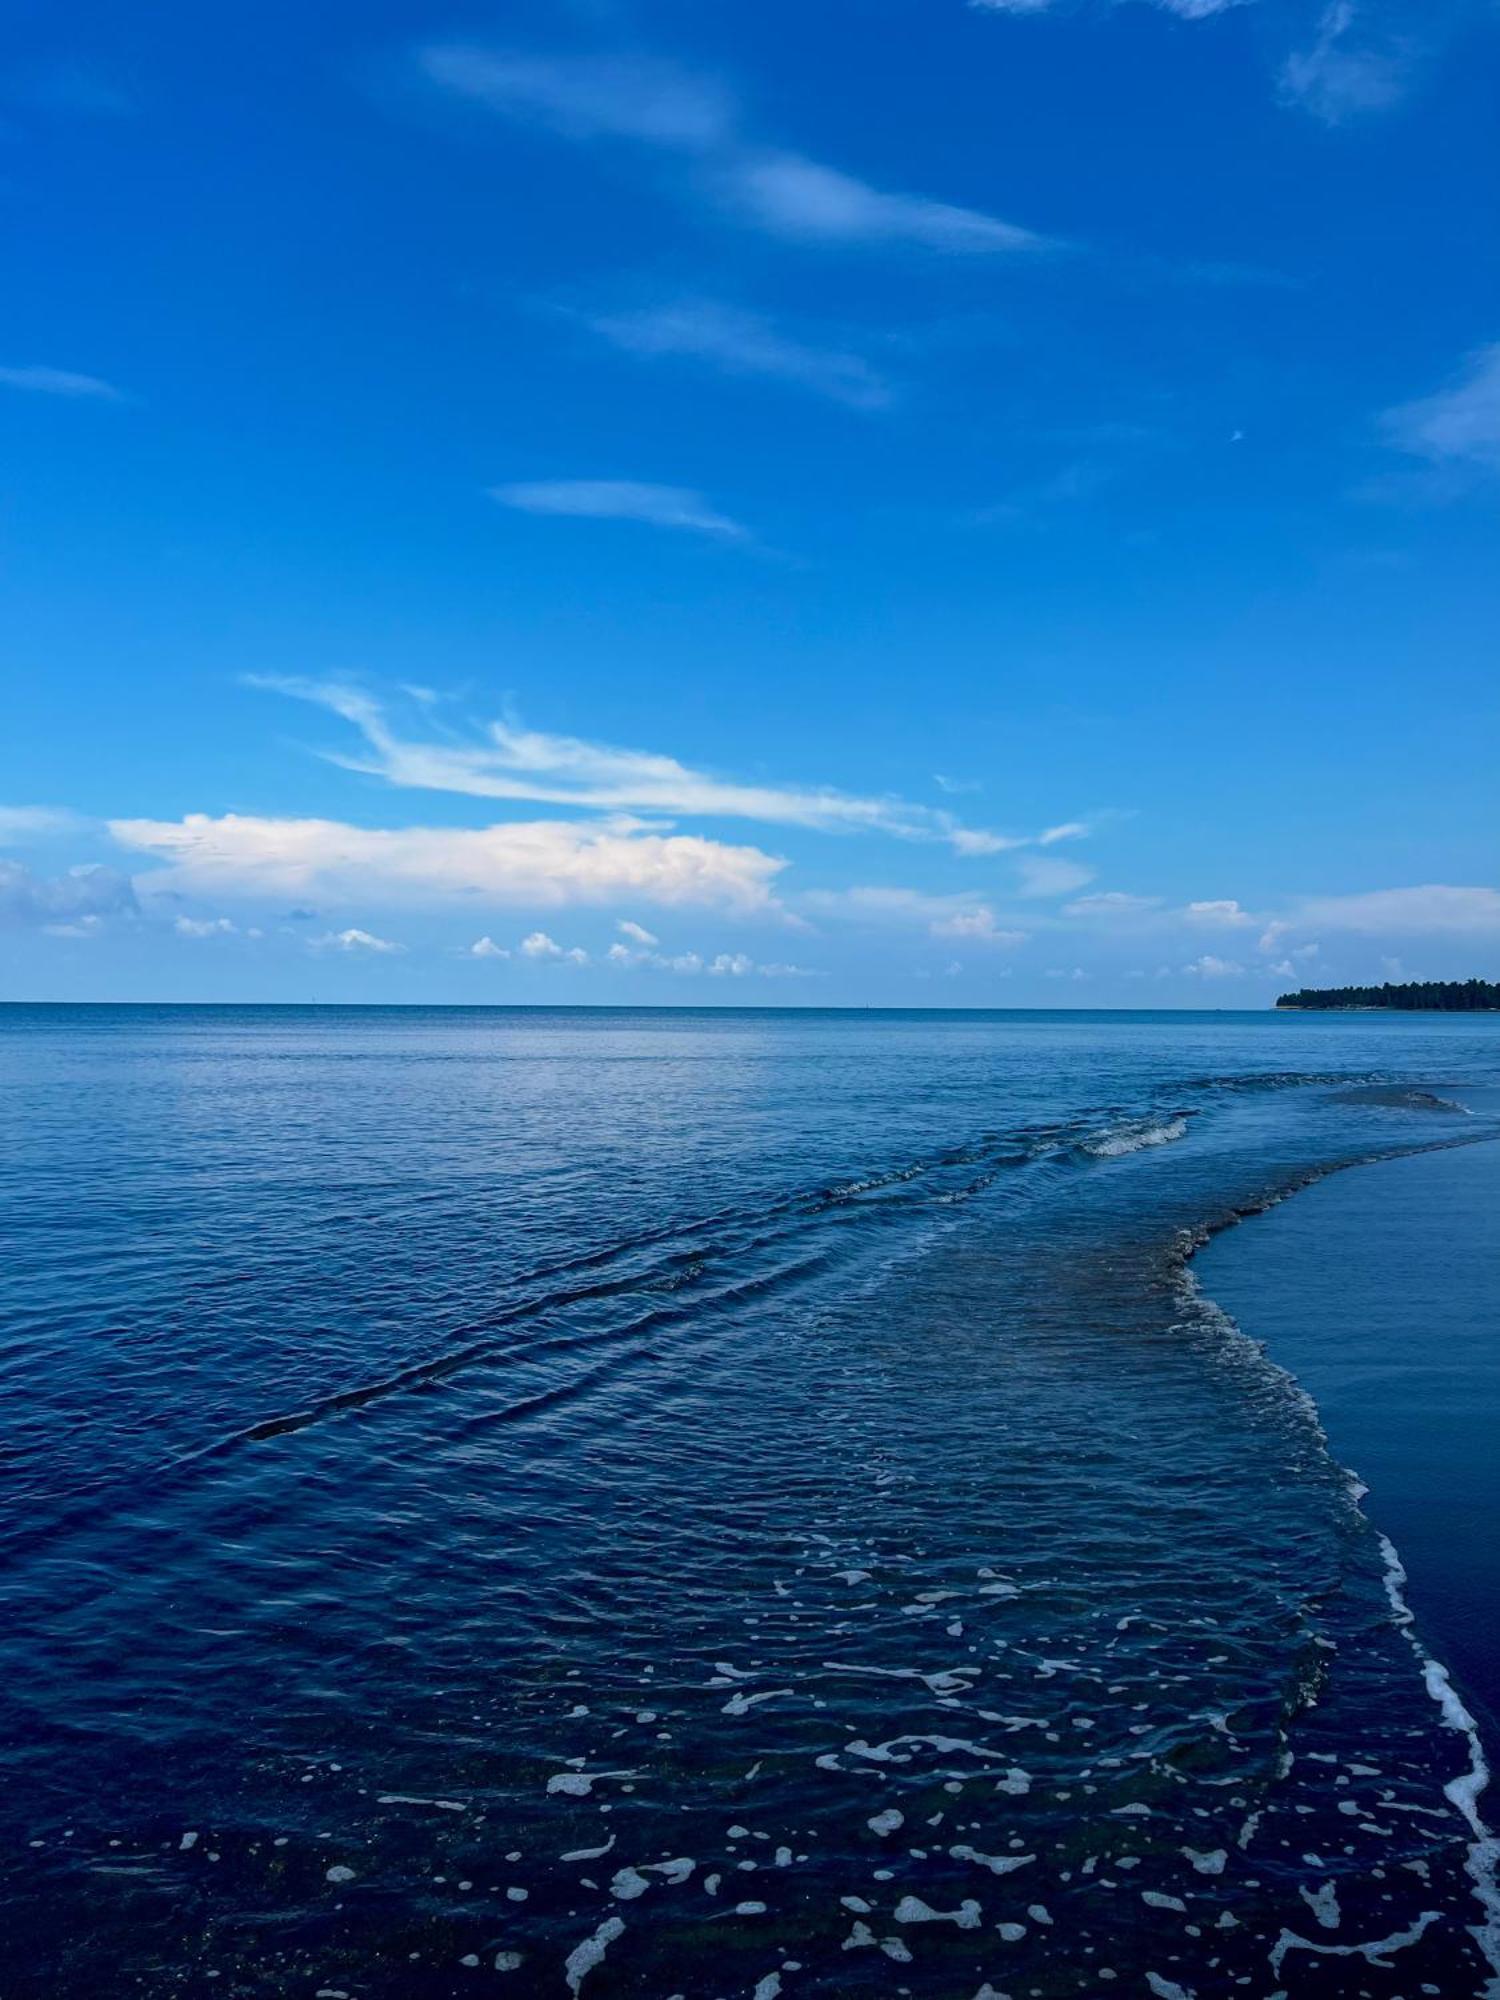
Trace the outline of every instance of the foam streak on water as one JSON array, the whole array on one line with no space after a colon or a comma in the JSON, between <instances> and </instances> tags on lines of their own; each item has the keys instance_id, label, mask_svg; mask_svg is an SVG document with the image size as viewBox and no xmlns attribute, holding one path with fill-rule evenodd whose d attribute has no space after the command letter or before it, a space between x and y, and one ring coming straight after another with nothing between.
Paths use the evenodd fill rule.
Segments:
<instances>
[{"instance_id":1,"label":"foam streak on water","mask_svg":"<svg viewBox=\"0 0 1500 2000\"><path fill-rule=\"evenodd\" d=\"M339 1994L824 1995L1467 1995L1493 1990L1494 1847L1485 1829L1480 1731L1410 1617L1399 1571L1297 1386L1192 1284L1185 1258L1205 1233L1351 1161L1485 1136L1463 1087L1500 1071L1494 1024L1258 1017L589 1015L14 1009L0 1024L12 1233L0 1261L0 1401L8 1442L0 1664L6 2000L129 1993Z\"/></svg>"}]
</instances>

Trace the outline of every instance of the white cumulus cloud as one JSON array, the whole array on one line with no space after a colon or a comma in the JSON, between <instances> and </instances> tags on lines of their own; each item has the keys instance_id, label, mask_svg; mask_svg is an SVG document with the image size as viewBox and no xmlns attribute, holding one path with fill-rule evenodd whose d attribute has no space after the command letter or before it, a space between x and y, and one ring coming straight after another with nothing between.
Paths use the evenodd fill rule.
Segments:
<instances>
[{"instance_id":1,"label":"white cumulus cloud","mask_svg":"<svg viewBox=\"0 0 1500 2000\"><path fill-rule=\"evenodd\" d=\"M1211 954L1203 954L1194 961L1183 966L1183 973L1206 978L1221 978L1241 976L1245 968L1237 962Z\"/></svg>"},{"instance_id":2,"label":"white cumulus cloud","mask_svg":"<svg viewBox=\"0 0 1500 2000\"><path fill-rule=\"evenodd\" d=\"M366 952L377 955L394 955L404 953L405 946L357 927L349 927L340 931L327 933L311 941L311 949L338 950L347 953Z\"/></svg>"},{"instance_id":3,"label":"white cumulus cloud","mask_svg":"<svg viewBox=\"0 0 1500 2000\"><path fill-rule=\"evenodd\" d=\"M1014 947L1026 941L1028 935L1024 930L1003 928L998 923L994 910L985 904L959 910L933 920L929 926L931 934L936 937L963 939L970 942L987 944L1002 948Z\"/></svg>"},{"instance_id":4,"label":"white cumulus cloud","mask_svg":"<svg viewBox=\"0 0 1500 2000\"><path fill-rule=\"evenodd\" d=\"M371 829L320 819L191 814L180 820L119 819L108 823L117 843L150 855L162 865L141 878L141 887L203 897L248 896L345 904L463 902L471 905L557 907L635 900L763 912L776 908L772 885L784 862L752 846L733 846L696 836L656 834L606 824L553 821L514 822L473 829L422 827Z\"/></svg>"},{"instance_id":5,"label":"white cumulus cloud","mask_svg":"<svg viewBox=\"0 0 1500 2000\"><path fill-rule=\"evenodd\" d=\"M580 947L565 948L556 942L549 934L539 930L526 935L519 947L523 956L536 960L564 961L578 965L585 965L590 961L587 951Z\"/></svg>"},{"instance_id":6,"label":"white cumulus cloud","mask_svg":"<svg viewBox=\"0 0 1500 2000\"><path fill-rule=\"evenodd\" d=\"M1191 924L1215 928L1241 928L1253 925L1257 920L1234 899L1215 899L1189 902L1181 914Z\"/></svg>"}]
</instances>

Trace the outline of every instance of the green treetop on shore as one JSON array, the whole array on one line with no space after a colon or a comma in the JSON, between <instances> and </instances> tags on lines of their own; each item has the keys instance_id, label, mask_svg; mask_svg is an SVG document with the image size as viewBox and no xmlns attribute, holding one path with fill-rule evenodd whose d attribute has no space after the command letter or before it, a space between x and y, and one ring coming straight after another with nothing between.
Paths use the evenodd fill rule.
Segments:
<instances>
[{"instance_id":1,"label":"green treetop on shore","mask_svg":"<svg viewBox=\"0 0 1500 2000\"><path fill-rule=\"evenodd\" d=\"M1365 1008L1459 1012L1500 1010L1500 984L1473 978L1465 981L1388 983L1378 986L1356 986L1328 989L1305 989L1279 996L1276 1002L1278 1008L1313 1010Z\"/></svg>"}]
</instances>

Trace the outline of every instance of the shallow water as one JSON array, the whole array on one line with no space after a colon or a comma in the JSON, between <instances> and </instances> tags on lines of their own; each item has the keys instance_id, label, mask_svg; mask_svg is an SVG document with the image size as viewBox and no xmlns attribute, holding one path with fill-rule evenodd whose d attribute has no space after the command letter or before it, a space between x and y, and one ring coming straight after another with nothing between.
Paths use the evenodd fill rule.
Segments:
<instances>
[{"instance_id":1,"label":"shallow water","mask_svg":"<svg viewBox=\"0 0 1500 2000\"><path fill-rule=\"evenodd\" d=\"M0 1272L7 1507L0 1701L11 1778L0 1797L12 1997L36 1994L726 1994L1481 1993L1487 1980L1473 1739L1420 1648L1381 1545L1304 1394L1194 1285L1185 1257L1204 1232L1340 1164L1492 1135L1496 1114L1458 1101L1500 1081L1500 1027L1484 1018L8 1008L0 1016L8 1230Z\"/></svg>"},{"instance_id":2,"label":"shallow water","mask_svg":"<svg viewBox=\"0 0 1500 2000\"><path fill-rule=\"evenodd\" d=\"M1294 1373L1316 1403L1333 1450L1370 1488L1363 1511L1394 1539L1411 1577L1408 1594L1431 1644L1454 1671L1492 1730L1500 1723L1500 1285L1500 1145L1423 1154L1338 1175L1208 1245L1194 1266L1202 1285Z\"/></svg>"}]
</instances>

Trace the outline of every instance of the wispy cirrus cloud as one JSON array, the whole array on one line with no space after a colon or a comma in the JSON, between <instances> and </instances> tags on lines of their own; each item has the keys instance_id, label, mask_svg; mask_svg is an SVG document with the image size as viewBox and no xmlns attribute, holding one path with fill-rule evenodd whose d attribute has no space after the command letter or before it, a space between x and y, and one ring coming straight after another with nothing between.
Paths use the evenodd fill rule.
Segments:
<instances>
[{"instance_id":1,"label":"wispy cirrus cloud","mask_svg":"<svg viewBox=\"0 0 1500 2000\"><path fill-rule=\"evenodd\" d=\"M724 166L717 178L725 202L770 233L811 242L908 245L945 252L972 253L1011 252L1039 247L1041 239L1033 232L977 210L917 196L880 190L850 175L795 153L742 153Z\"/></svg>"},{"instance_id":2,"label":"wispy cirrus cloud","mask_svg":"<svg viewBox=\"0 0 1500 2000\"><path fill-rule=\"evenodd\" d=\"M848 173L789 151L767 148L746 135L733 96L716 80L646 57L536 55L470 42L441 42L416 50L417 73L432 87L503 116L539 125L571 141L633 141L690 160L689 190L717 204L728 216L772 235L826 244L911 246L942 252L1011 252L1039 247L1043 239L1029 230L978 210L904 192L884 191Z\"/></svg>"},{"instance_id":3,"label":"wispy cirrus cloud","mask_svg":"<svg viewBox=\"0 0 1500 2000\"><path fill-rule=\"evenodd\" d=\"M1330 0L1319 16L1312 42L1287 56L1279 75L1281 100L1304 110L1328 125L1338 125L1358 116L1390 108L1404 93L1414 52L1409 43L1383 32L1353 0Z\"/></svg>"},{"instance_id":4,"label":"wispy cirrus cloud","mask_svg":"<svg viewBox=\"0 0 1500 2000\"><path fill-rule=\"evenodd\" d=\"M1011 948L1027 941L1026 930L1004 927L992 906L973 892L938 893L906 886L856 885L841 890L807 890L795 899L798 912L809 918L877 930L922 930L932 937Z\"/></svg>"},{"instance_id":5,"label":"wispy cirrus cloud","mask_svg":"<svg viewBox=\"0 0 1500 2000\"><path fill-rule=\"evenodd\" d=\"M889 796L859 796L833 788L747 783L692 768L667 755L530 730L511 720L493 720L465 739L429 732L420 738L401 734L381 702L363 690L345 685L253 675L250 683L326 708L355 727L364 745L363 753L327 752L330 761L401 786L483 797L545 802L607 812L645 812L742 819L831 832L877 832L911 840L941 842L966 855L988 855L1029 846L1033 838L962 826L950 812Z\"/></svg>"},{"instance_id":6,"label":"wispy cirrus cloud","mask_svg":"<svg viewBox=\"0 0 1500 2000\"><path fill-rule=\"evenodd\" d=\"M115 819L108 827L118 845L150 856L159 865L137 879L141 893L171 891L218 900L239 896L279 900L313 897L324 903L372 907L457 901L475 906L546 907L607 904L633 899L671 906L706 906L743 914L776 912L773 884L785 863L753 847L598 823L534 821L461 829L434 827L365 828L323 819L191 814L179 820Z\"/></svg>"},{"instance_id":7,"label":"wispy cirrus cloud","mask_svg":"<svg viewBox=\"0 0 1500 2000\"><path fill-rule=\"evenodd\" d=\"M96 376L40 365L16 366L0 366L0 385L23 392L80 400L120 402L125 400L122 392L110 383Z\"/></svg>"},{"instance_id":8,"label":"wispy cirrus cloud","mask_svg":"<svg viewBox=\"0 0 1500 2000\"><path fill-rule=\"evenodd\" d=\"M678 357L700 361L732 375L765 377L797 386L858 410L874 410L887 407L893 398L889 383L859 354L811 344L785 333L765 318L712 300L686 300L670 305L624 313L584 316L584 323L595 333L623 351L647 358Z\"/></svg>"},{"instance_id":9,"label":"wispy cirrus cloud","mask_svg":"<svg viewBox=\"0 0 1500 2000\"><path fill-rule=\"evenodd\" d=\"M1470 356L1455 380L1437 393L1391 409L1381 419L1386 440L1399 449L1439 466L1469 468L1487 473L1500 472L1500 342L1480 348Z\"/></svg>"},{"instance_id":10,"label":"wispy cirrus cloud","mask_svg":"<svg viewBox=\"0 0 1500 2000\"><path fill-rule=\"evenodd\" d=\"M1330 895L1286 897L1269 909L1255 911L1233 898L1214 898L1173 905L1159 897L1106 890L1064 904L1062 914L1123 935L1172 931L1184 936L1213 932L1245 934L1259 932L1255 947L1262 954L1285 953L1289 960L1316 955L1317 944L1304 942L1289 949L1289 941L1315 931L1391 938L1500 936L1500 889L1484 885L1432 884Z\"/></svg>"},{"instance_id":11,"label":"wispy cirrus cloud","mask_svg":"<svg viewBox=\"0 0 1500 2000\"><path fill-rule=\"evenodd\" d=\"M78 830L88 824L82 816L66 808L35 806L0 806L0 842L8 843L45 838Z\"/></svg>"},{"instance_id":12,"label":"wispy cirrus cloud","mask_svg":"<svg viewBox=\"0 0 1500 2000\"><path fill-rule=\"evenodd\" d=\"M713 508L700 493L688 488L638 481L603 479L559 479L503 485L490 489L490 497L508 507L533 514L600 520L628 521L696 533L727 541L750 540L747 528Z\"/></svg>"},{"instance_id":13,"label":"wispy cirrus cloud","mask_svg":"<svg viewBox=\"0 0 1500 2000\"><path fill-rule=\"evenodd\" d=\"M1370 936L1407 937L1447 935L1480 937L1500 935L1500 890L1492 886L1430 884L1406 888L1394 888L1343 895L1303 898L1290 912L1298 928L1351 932Z\"/></svg>"},{"instance_id":14,"label":"wispy cirrus cloud","mask_svg":"<svg viewBox=\"0 0 1500 2000\"><path fill-rule=\"evenodd\" d=\"M537 56L469 42L445 42L425 45L416 52L417 69L427 80L446 91L504 115L533 120L571 139L620 138L697 154L730 141L737 117L731 96L714 80L662 61L640 56Z\"/></svg>"},{"instance_id":15,"label":"wispy cirrus cloud","mask_svg":"<svg viewBox=\"0 0 1500 2000\"><path fill-rule=\"evenodd\" d=\"M1134 923L1140 919L1151 917L1162 909L1163 899L1159 897L1116 891L1101 891L1075 899L1063 906L1063 915L1090 921L1101 920L1111 923Z\"/></svg>"},{"instance_id":16,"label":"wispy cirrus cloud","mask_svg":"<svg viewBox=\"0 0 1500 2000\"><path fill-rule=\"evenodd\" d=\"M1050 898L1065 895L1083 887L1093 879L1093 871L1085 866L1060 858L1037 856L1018 860L1019 894L1029 898Z\"/></svg>"},{"instance_id":17,"label":"wispy cirrus cloud","mask_svg":"<svg viewBox=\"0 0 1500 2000\"><path fill-rule=\"evenodd\" d=\"M1148 4L1184 20L1195 21L1208 19L1241 4L1244 0L1148 0ZM1058 9L1059 0L968 0L969 6L976 11L1019 16L1034 16Z\"/></svg>"}]
</instances>

